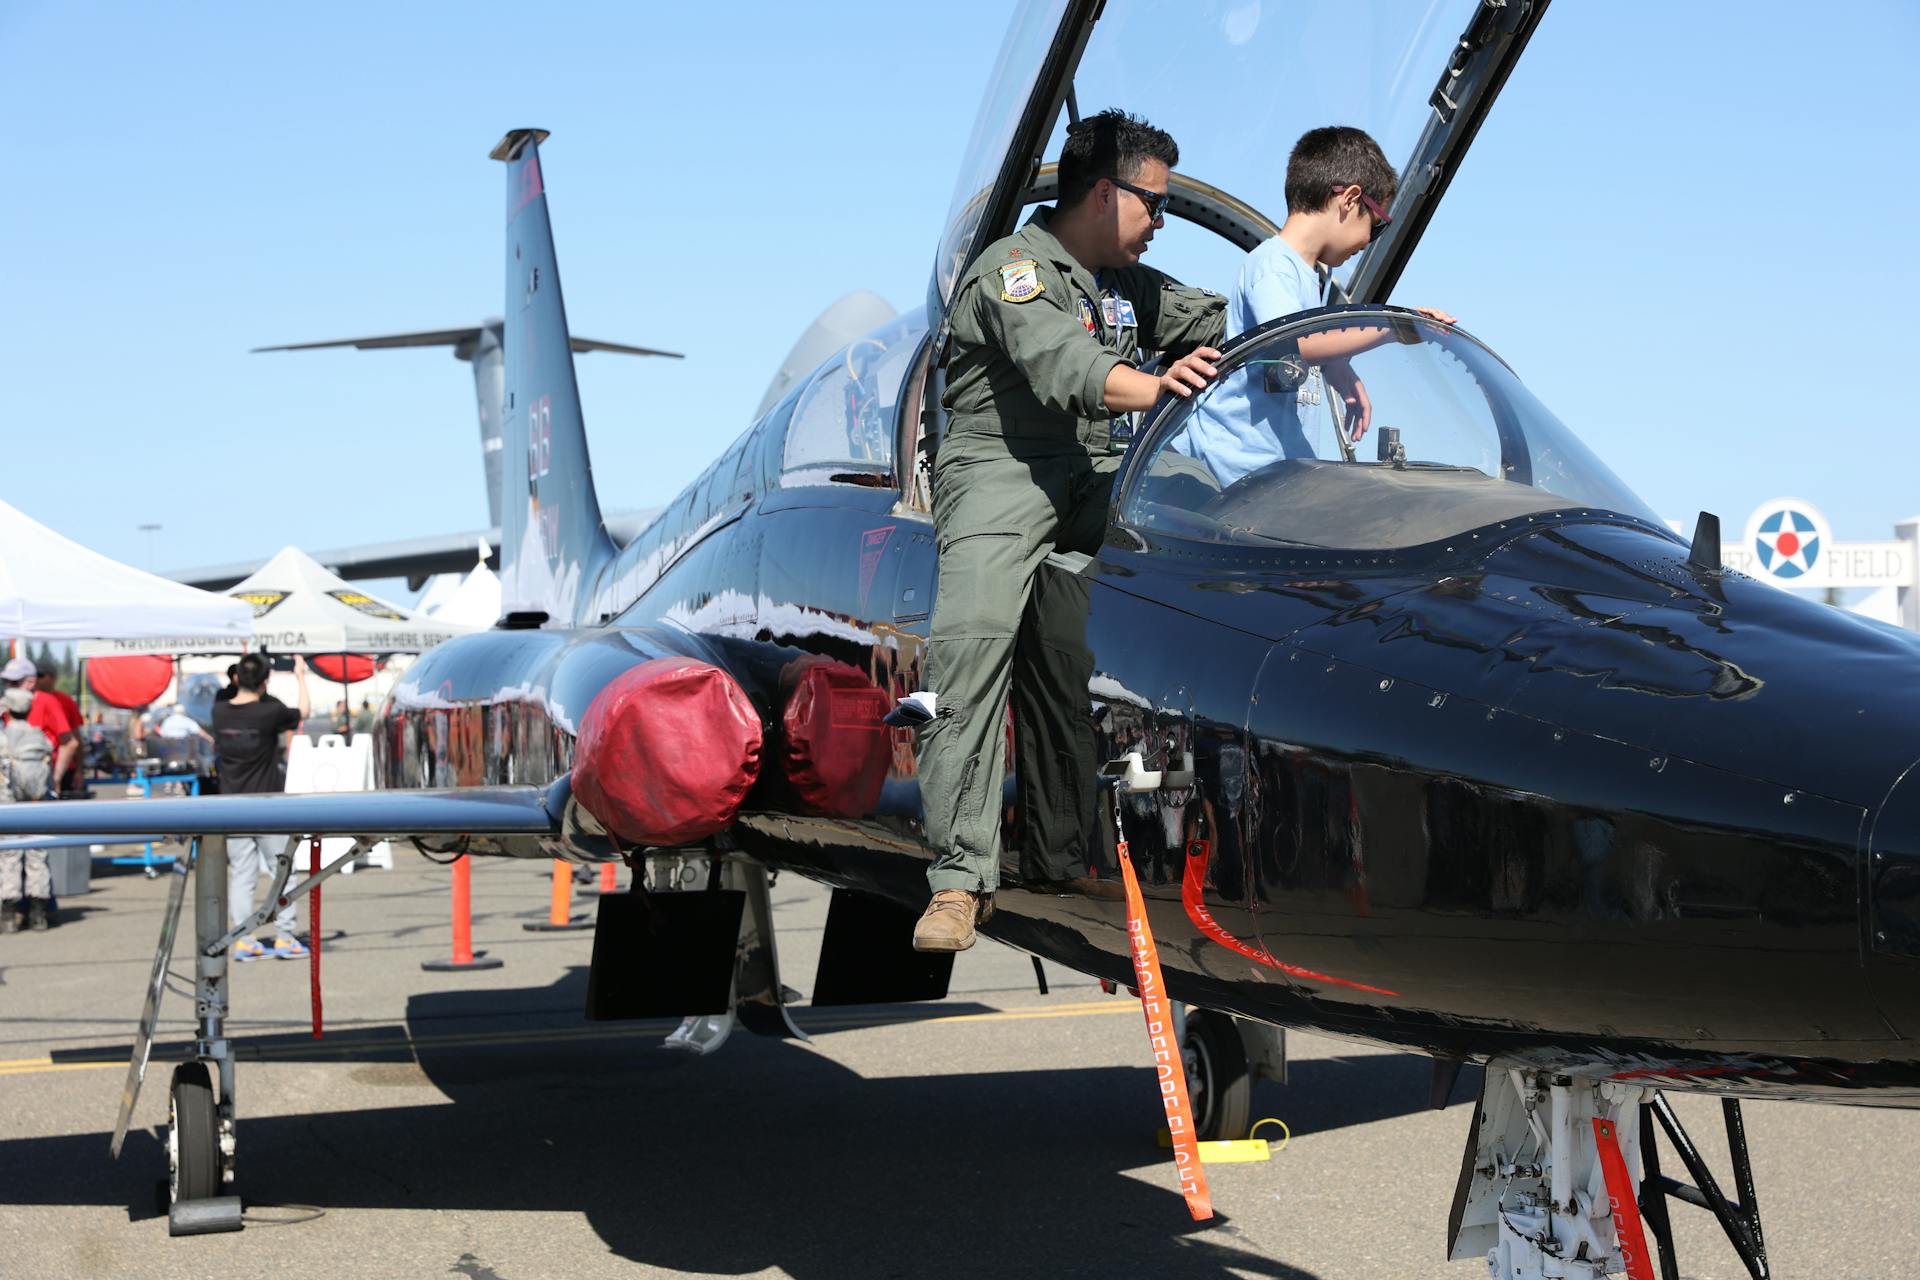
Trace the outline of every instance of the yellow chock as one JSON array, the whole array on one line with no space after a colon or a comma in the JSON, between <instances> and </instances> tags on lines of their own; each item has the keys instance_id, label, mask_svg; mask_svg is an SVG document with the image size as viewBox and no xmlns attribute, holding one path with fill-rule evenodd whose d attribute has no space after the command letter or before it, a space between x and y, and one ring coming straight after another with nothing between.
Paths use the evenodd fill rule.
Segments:
<instances>
[{"instance_id":1,"label":"yellow chock","mask_svg":"<svg viewBox=\"0 0 1920 1280\"><path fill-rule=\"evenodd\" d=\"M1255 1123L1246 1139L1232 1140L1202 1141L1196 1144L1201 1163L1227 1163L1267 1161L1275 1151L1283 1149L1290 1140L1290 1131L1284 1122L1276 1118L1268 1118ZM1268 1124L1279 1125L1283 1135L1277 1146L1271 1145L1268 1140L1251 1136L1262 1126ZM1171 1134L1166 1130L1159 1130L1158 1145L1163 1148L1171 1148Z\"/></svg>"}]
</instances>

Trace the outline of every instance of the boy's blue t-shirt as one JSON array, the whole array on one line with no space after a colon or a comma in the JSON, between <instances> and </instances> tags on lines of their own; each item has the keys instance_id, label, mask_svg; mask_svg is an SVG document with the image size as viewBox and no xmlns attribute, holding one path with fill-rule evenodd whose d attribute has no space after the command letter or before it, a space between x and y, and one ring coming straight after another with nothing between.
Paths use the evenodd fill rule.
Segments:
<instances>
[{"instance_id":1,"label":"boy's blue t-shirt","mask_svg":"<svg viewBox=\"0 0 1920 1280\"><path fill-rule=\"evenodd\" d=\"M1315 369L1295 393L1268 392L1261 383L1260 367L1244 367L1215 386L1171 445L1181 452L1205 462L1223 487L1281 458L1315 456L1301 426L1300 406L1319 404L1323 395L1320 371ZM1243 264L1227 308L1225 338L1229 340L1279 317L1322 306L1321 283L1314 268L1279 236L1271 237L1251 251Z\"/></svg>"}]
</instances>

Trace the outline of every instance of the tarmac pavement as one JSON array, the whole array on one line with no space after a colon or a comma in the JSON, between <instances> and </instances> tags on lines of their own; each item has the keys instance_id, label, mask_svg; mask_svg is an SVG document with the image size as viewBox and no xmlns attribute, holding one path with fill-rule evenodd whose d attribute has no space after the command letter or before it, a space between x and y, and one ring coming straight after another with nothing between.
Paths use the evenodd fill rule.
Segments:
<instances>
[{"instance_id":1,"label":"tarmac pavement","mask_svg":"<svg viewBox=\"0 0 1920 1280\"><path fill-rule=\"evenodd\" d=\"M261 1274L342 1277L462 1276L477 1280L708 1275L827 1278L968 1276L1475 1277L1481 1265L1443 1261L1445 1224L1478 1075L1466 1072L1444 1112L1427 1110L1428 1060L1295 1033L1290 1084L1257 1084L1254 1115L1285 1119L1294 1137L1270 1162L1210 1166L1215 1221L1190 1223L1156 1136L1157 1108L1138 1004L1049 964L1042 997L1027 956L989 943L959 958L949 999L936 1004L795 1012L812 1045L735 1035L716 1056L698 1060L658 1047L668 1023L587 1024L581 1014L592 933L526 933L547 908L548 864L475 862L475 946L506 961L491 972L425 973L419 963L449 954L447 870L403 851L393 871L366 870L325 883L324 1040L310 1038L308 964L268 959L235 967L231 1029L239 1044L238 1178L248 1223L242 1233L169 1240L164 1216L167 1062L192 1035L189 965L177 954L157 1051L121 1161L108 1159L108 1142L168 883L97 862L93 893L67 900L56 931L0 937L0 1275L178 1277ZM1776 1276L1881 1277L1910 1273L1920 1252L1920 1212L1911 1193L1920 1119L1914 1112L1748 1103L1746 1117ZM785 982L809 989L827 892L784 875L773 891ZM1702 1279L1745 1275L1706 1212L1674 1204L1683 1274ZM1716 1101L1682 1096L1675 1104L1724 1180L1729 1176Z\"/></svg>"}]
</instances>

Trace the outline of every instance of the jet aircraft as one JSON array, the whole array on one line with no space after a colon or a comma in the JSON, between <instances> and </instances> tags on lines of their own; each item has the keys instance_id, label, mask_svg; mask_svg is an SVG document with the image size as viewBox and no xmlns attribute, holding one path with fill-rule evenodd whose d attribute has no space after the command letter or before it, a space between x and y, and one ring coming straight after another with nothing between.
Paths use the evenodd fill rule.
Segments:
<instances>
[{"instance_id":1,"label":"jet aircraft","mask_svg":"<svg viewBox=\"0 0 1920 1280\"><path fill-rule=\"evenodd\" d=\"M1115 887L1122 836L1139 873L1171 996L1184 1004L1199 1106L1224 1117L1255 1025L1306 1028L1432 1055L1440 1098L1461 1062L1489 1068L1464 1148L1446 1245L1503 1277L1649 1275L1641 1219L1672 1278L1671 1199L1709 1208L1754 1276L1767 1265L1738 1099L1920 1105L1920 801L1916 638L1776 591L1721 567L1716 522L1704 515L1690 544L1673 533L1476 337L1384 302L1546 5L1458 0L1412 30L1379 16L1358 43L1381 64L1338 74L1385 104L1357 117L1399 157L1406 184L1333 305L1271 322L1228 345L1217 386L1295 398L1300 417L1271 464L1224 484L1196 445L1215 391L1115 426L1131 436L1098 553L1053 556L1034 587L1013 697L1003 884L987 935L1117 985L1132 981L1126 912ZM1034 0L1015 16L940 236L927 303L823 358L626 547L608 537L593 488L548 217L541 130L513 130L492 152L507 174L503 616L497 628L426 652L382 709L373 794L215 798L0 811L0 832L176 832L197 837L198 1058L174 1074L175 1230L192 1230L232 1186L233 1056L226 1032L225 836L258 830L411 839L433 852L633 863L643 887L601 900L588 1000L590 1017L690 1015L682 1039L710 1047L733 1026L790 1035L768 904L768 871L797 872L834 887L814 1004L923 999L942 995L951 961L907 949L928 863L910 733L882 723L895 698L915 690L937 581L926 477L938 444L946 311L965 266L1051 186L1042 161L1092 85L1142 87L1133 107L1167 124L1144 69L1167 56L1168 11L1114 0ZM1263 60L1293 39L1226 22L1180 54L1252 75L1280 105L1214 137L1173 180L1173 228L1245 251L1276 229L1240 183L1277 185L1265 169L1209 170L1208 156L1272 157L1312 122ZM1356 442L1335 395L1312 399L1301 339L1360 326L1396 337L1353 360L1374 404L1371 439ZM1663 1100L1669 1090L1725 1098L1735 1182L1723 1191ZM1662 1135L1693 1183L1660 1171Z\"/></svg>"}]
</instances>

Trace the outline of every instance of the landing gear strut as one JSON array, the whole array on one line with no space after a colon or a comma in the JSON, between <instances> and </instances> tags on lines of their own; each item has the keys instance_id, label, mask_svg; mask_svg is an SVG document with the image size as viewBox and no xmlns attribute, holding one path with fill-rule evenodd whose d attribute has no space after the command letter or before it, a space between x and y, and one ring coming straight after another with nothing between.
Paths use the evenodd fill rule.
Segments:
<instances>
[{"instance_id":1,"label":"landing gear strut","mask_svg":"<svg viewBox=\"0 0 1920 1280\"><path fill-rule=\"evenodd\" d=\"M1664 1096L1657 1095L1640 1110L1641 1141L1645 1170L1640 1199L1649 1230L1655 1235L1663 1280L1681 1280L1666 1205L1669 1196L1711 1211L1753 1280L1769 1280L1770 1272L1739 1099L1724 1098L1722 1104L1738 1202L1728 1199ZM1696 1183L1691 1186L1661 1173L1657 1145L1656 1120Z\"/></svg>"},{"instance_id":2,"label":"landing gear strut","mask_svg":"<svg viewBox=\"0 0 1920 1280\"><path fill-rule=\"evenodd\" d=\"M1475 1114L1449 1224L1450 1258L1482 1258L1495 1280L1542 1280L1546 1277L1581 1277L1592 1280L1624 1270L1632 1276L1652 1276L1651 1253L1657 1253L1662 1280L1681 1280L1666 1203L1673 1198L1712 1211L1753 1280L1770 1277L1739 1101L1722 1099L1738 1201L1728 1199L1664 1096L1643 1084L1525 1069L1490 1063ZM1661 1173L1658 1139L1662 1132L1695 1181L1685 1184Z\"/></svg>"},{"instance_id":3,"label":"landing gear strut","mask_svg":"<svg viewBox=\"0 0 1920 1280\"><path fill-rule=\"evenodd\" d=\"M241 1230L241 1200L233 1191L235 1142L234 1053L226 1034L229 953L233 942L265 921L274 912L352 862L362 849L313 872L289 891L293 844L289 841L276 859L273 882L262 906L236 928L228 928L228 848L226 835L198 836L189 853L193 885L196 1034L193 1060L175 1068L169 1094L169 1233L174 1236ZM112 1155L119 1156L144 1079L187 886L188 867L177 863L111 1146Z\"/></svg>"}]
</instances>

